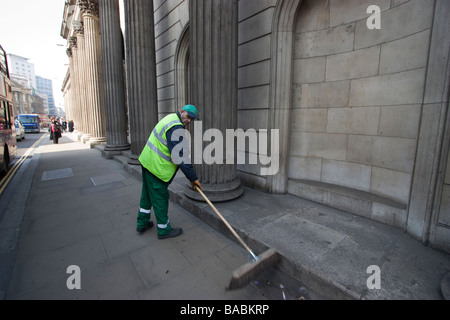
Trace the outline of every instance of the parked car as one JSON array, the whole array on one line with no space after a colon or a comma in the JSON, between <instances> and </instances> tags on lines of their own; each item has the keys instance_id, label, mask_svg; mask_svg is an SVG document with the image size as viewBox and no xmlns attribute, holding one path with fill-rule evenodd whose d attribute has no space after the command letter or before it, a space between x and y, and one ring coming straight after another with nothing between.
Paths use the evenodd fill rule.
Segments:
<instances>
[{"instance_id":1,"label":"parked car","mask_svg":"<svg viewBox=\"0 0 450 320\"><path fill-rule=\"evenodd\" d=\"M22 124L17 120L15 120L16 139L16 140L20 140L25 139L25 130Z\"/></svg>"}]
</instances>

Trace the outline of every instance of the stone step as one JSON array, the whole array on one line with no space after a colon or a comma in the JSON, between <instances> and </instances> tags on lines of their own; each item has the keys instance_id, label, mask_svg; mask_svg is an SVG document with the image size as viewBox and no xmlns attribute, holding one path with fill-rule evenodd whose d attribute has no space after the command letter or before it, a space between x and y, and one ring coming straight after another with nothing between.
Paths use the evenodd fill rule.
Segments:
<instances>
[{"instance_id":1,"label":"stone step","mask_svg":"<svg viewBox=\"0 0 450 320\"><path fill-rule=\"evenodd\" d=\"M402 228L406 221L406 213L407 205L378 195L367 192L337 185L322 182L297 179L290 179L288 183L288 193L338 209L381 222L390 225Z\"/></svg>"}]
</instances>

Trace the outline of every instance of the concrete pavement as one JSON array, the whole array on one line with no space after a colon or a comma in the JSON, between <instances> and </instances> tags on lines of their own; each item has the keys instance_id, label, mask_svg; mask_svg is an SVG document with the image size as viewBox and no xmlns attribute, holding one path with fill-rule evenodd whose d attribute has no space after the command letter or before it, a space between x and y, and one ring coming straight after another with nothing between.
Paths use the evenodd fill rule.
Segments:
<instances>
[{"instance_id":1,"label":"concrete pavement","mask_svg":"<svg viewBox=\"0 0 450 320\"><path fill-rule=\"evenodd\" d=\"M65 134L57 146L46 140L27 165L34 172L22 218L15 216L21 201L13 200L12 206L1 222L2 237L10 235L1 247L1 256L13 259L8 287L3 297L7 299L233 299L244 300L281 298L279 284L283 283L288 299L308 298L345 299L442 299L441 282L446 288L444 278L450 271L450 255L425 246L398 229L289 195L273 195L246 188L243 196L233 201L215 204L217 208L257 253L271 246L281 254L281 262L249 286L237 291L225 291L232 270L247 261L246 253L238 244L231 240L232 236L207 204L187 199L183 192L186 182L184 176L178 176L170 187L171 201L169 216L173 227L183 227L185 234L175 239L157 240L156 231L152 229L141 235L136 234L135 225L140 193L140 168L127 166L125 155L114 156L115 160L107 160L101 155L102 147L91 148L74 140L74 135ZM75 264L81 268L81 290L68 290L66 283L68 278L67 267ZM368 283L375 285L375 289L368 289Z\"/></svg>"}]
</instances>

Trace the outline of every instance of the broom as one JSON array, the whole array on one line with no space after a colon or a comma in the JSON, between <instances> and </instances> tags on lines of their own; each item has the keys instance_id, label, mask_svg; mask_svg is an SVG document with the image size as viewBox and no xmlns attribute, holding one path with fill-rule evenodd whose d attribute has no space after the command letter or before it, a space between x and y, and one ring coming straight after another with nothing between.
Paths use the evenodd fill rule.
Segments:
<instances>
[{"instance_id":1,"label":"broom","mask_svg":"<svg viewBox=\"0 0 450 320\"><path fill-rule=\"evenodd\" d=\"M227 289L230 290L238 289L243 287L253 280L259 274L277 262L279 258L275 249L269 249L265 251L259 256L254 253L225 219L202 191L201 189L195 186L196 189L233 234L240 243L249 253L252 257L252 261L245 264L233 271L231 280Z\"/></svg>"}]
</instances>

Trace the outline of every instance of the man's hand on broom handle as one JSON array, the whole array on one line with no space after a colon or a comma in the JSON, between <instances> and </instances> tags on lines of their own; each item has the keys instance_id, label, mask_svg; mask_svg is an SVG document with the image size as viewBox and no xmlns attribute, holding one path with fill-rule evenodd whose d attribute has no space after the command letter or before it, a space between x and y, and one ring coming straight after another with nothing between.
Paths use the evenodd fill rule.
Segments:
<instances>
[{"instance_id":1,"label":"man's hand on broom handle","mask_svg":"<svg viewBox=\"0 0 450 320\"><path fill-rule=\"evenodd\" d=\"M196 187L198 187L201 191L202 189L202 187L199 181L200 180L194 180L196 181L191 181L191 188L195 191L197 191Z\"/></svg>"}]
</instances>

